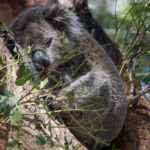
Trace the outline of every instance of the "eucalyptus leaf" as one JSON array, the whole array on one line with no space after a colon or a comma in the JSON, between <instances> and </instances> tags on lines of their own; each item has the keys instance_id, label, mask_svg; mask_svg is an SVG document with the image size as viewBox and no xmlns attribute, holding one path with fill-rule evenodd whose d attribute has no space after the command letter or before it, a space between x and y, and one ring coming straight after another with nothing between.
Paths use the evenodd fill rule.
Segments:
<instances>
[{"instance_id":1,"label":"eucalyptus leaf","mask_svg":"<svg viewBox=\"0 0 150 150\"><path fill-rule=\"evenodd\" d=\"M57 82L57 80L55 76L54 75L50 75L49 78Z\"/></svg>"},{"instance_id":2,"label":"eucalyptus leaf","mask_svg":"<svg viewBox=\"0 0 150 150\"><path fill-rule=\"evenodd\" d=\"M18 146L19 142L18 141L11 138L9 138L8 141L6 150L18 150Z\"/></svg>"},{"instance_id":3,"label":"eucalyptus leaf","mask_svg":"<svg viewBox=\"0 0 150 150\"><path fill-rule=\"evenodd\" d=\"M16 80L15 84L18 86L21 86L25 84L27 80L31 79L30 78L30 75L26 75L28 76L25 76Z\"/></svg>"},{"instance_id":4,"label":"eucalyptus leaf","mask_svg":"<svg viewBox=\"0 0 150 150\"><path fill-rule=\"evenodd\" d=\"M11 96L11 92L9 91L7 87L5 87L4 94L4 95L8 97Z\"/></svg>"},{"instance_id":5,"label":"eucalyptus leaf","mask_svg":"<svg viewBox=\"0 0 150 150\"><path fill-rule=\"evenodd\" d=\"M48 78L44 79L46 80L41 81L40 86L39 84L41 90L48 82Z\"/></svg>"},{"instance_id":6,"label":"eucalyptus leaf","mask_svg":"<svg viewBox=\"0 0 150 150\"><path fill-rule=\"evenodd\" d=\"M13 114L14 115L10 117L10 119L12 122L16 122L21 120L22 116L21 112L19 111L21 110L15 110Z\"/></svg>"},{"instance_id":7,"label":"eucalyptus leaf","mask_svg":"<svg viewBox=\"0 0 150 150\"><path fill-rule=\"evenodd\" d=\"M74 90L71 91L66 94L66 95L68 99L70 105L75 102L75 94Z\"/></svg>"},{"instance_id":8,"label":"eucalyptus leaf","mask_svg":"<svg viewBox=\"0 0 150 150\"><path fill-rule=\"evenodd\" d=\"M31 74L27 72L26 71L22 63L19 67L19 75L15 83L17 86L21 86L25 84L27 80L29 80L31 76Z\"/></svg>"},{"instance_id":9,"label":"eucalyptus leaf","mask_svg":"<svg viewBox=\"0 0 150 150\"><path fill-rule=\"evenodd\" d=\"M20 99L20 96L12 96L9 101L9 104L12 105L16 104Z\"/></svg>"},{"instance_id":10,"label":"eucalyptus leaf","mask_svg":"<svg viewBox=\"0 0 150 150\"><path fill-rule=\"evenodd\" d=\"M36 142L37 144L41 146L47 143L47 142L43 136L39 135L35 135L33 138Z\"/></svg>"},{"instance_id":11,"label":"eucalyptus leaf","mask_svg":"<svg viewBox=\"0 0 150 150\"><path fill-rule=\"evenodd\" d=\"M38 84L37 86L36 84L35 89L40 90L40 86Z\"/></svg>"},{"instance_id":12,"label":"eucalyptus leaf","mask_svg":"<svg viewBox=\"0 0 150 150\"><path fill-rule=\"evenodd\" d=\"M130 54L129 52L127 59L132 58L137 51L138 51L139 47L140 46L136 45L130 50Z\"/></svg>"},{"instance_id":13,"label":"eucalyptus leaf","mask_svg":"<svg viewBox=\"0 0 150 150\"><path fill-rule=\"evenodd\" d=\"M147 141L150 145L150 136L149 134Z\"/></svg>"},{"instance_id":14,"label":"eucalyptus leaf","mask_svg":"<svg viewBox=\"0 0 150 150\"><path fill-rule=\"evenodd\" d=\"M11 111L11 108L9 104L7 104L5 108L3 117L5 118L9 116Z\"/></svg>"},{"instance_id":15,"label":"eucalyptus leaf","mask_svg":"<svg viewBox=\"0 0 150 150\"><path fill-rule=\"evenodd\" d=\"M150 24L149 24L147 25L146 26L146 30L150 32Z\"/></svg>"},{"instance_id":16,"label":"eucalyptus leaf","mask_svg":"<svg viewBox=\"0 0 150 150\"><path fill-rule=\"evenodd\" d=\"M19 137L24 136L24 133L23 132L19 132L15 135Z\"/></svg>"},{"instance_id":17,"label":"eucalyptus leaf","mask_svg":"<svg viewBox=\"0 0 150 150\"><path fill-rule=\"evenodd\" d=\"M18 53L17 48L15 46L13 50L15 53Z\"/></svg>"},{"instance_id":18,"label":"eucalyptus leaf","mask_svg":"<svg viewBox=\"0 0 150 150\"><path fill-rule=\"evenodd\" d=\"M0 65L3 64L2 57L0 55Z\"/></svg>"},{"instance_id":19,"label":"eucalyptus leaf","mask_svg":"<svg viewBox=\"0 0 150 150\"><path fill-rule=\"evenodd\" d=\"M0 95L0 113L1 113L5 110L7 103L8 98L5 96Z\"/></svg>"}]
</instances>

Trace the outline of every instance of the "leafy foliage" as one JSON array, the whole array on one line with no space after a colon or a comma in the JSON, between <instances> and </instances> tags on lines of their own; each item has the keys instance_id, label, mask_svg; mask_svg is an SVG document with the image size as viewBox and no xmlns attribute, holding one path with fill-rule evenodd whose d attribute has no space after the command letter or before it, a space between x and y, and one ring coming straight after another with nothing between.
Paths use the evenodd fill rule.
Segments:
<instances>
[{"instance_id":1,"label":"leafy foliage","mask_svg":"<svg viewBox=\"0 0 150 150\"><path fill-rule=\"evenodd\" d=\"M18 146L19 142L18 141L11 138L10 139L9 137L7 146L6 150L18 150Z\"/></svg>"},{"instance_id":2,"label":"leafy foliage","mask_svg":"<svg viewBox=\"0 0 150 150\"><path fill-rule=\"evenodd\" d=\"M18 137L24 136L24 133L23 132L19 132L15 135Z\"/></svg>"},{"instance_id":3,"label":"leafy foliage","mask_svg":"<svg viewBox=\"0 0 150 150\"><path fill-rule=\"evenodd\" d=\"M40 135L37 135L32 138L35 140L37 144L41 146L47 143L47 142L44 137Z\"/></svg>"},{"instance_id":4,"label":"leafy foliage","mask_svg":"<svg viewBox=\"0 0 150 150\"><path fill-rule=\"evenodd\" d=\"M66 95L70 105L74 103L75 101L75 94L74 90L71 91L66 94Z\"/></svg>"},{"instance_id":5,"label":"leafy foliage","mask_svg":"<svg viewBox=\"0 0 150 150\"><path fill-rule=\"evenodd\" d=\"M4 95L0 95L0 113L3 114L4 119L6 117L7 117L12 113L13 109L11 109L11 106L15 105L18 101L19 103L20 97L16 96L12 96L12 93L6 88L4 92Z\"/></svg>"},{"instance_id":6,"label":"leafy foliage","mask_svg":"<svg viewBox=\"0 0 150 150\"><path fill-rule=\"evenodd\" d=\"M0 57L0 65L4 64L3 63L1 56Z\"/></svg>"},{"instance_id":7,"label":"leafy foliage","mask_svg":"<svg viewBox=\"0 0 150 150\"><path fill-rule=\"evenodd\" d=\"M137 3L131 0L123 6L123 10L119 11L116 10L114 14L109 10L107 6L108 6L107 2L103 0L100 0L100 7L99 7L95 10L93 10L93 13L96 19L99 23L101 25L102 25L105 30L110 36L119 46L123 53L124 57L123 61L119 68L120 69L120 73L122 76L125 72L126 68L130 71L132 72L133 76L135 76L137 80L142 81L147 84L150 82L150 43L149 45L150 37L150 26L149 22L150 10L150 4L148 1L144 0Z\"/></svg>"},{"instance_id":8,"label":"leafy foliage","mask_svg":"<svg viewBox=\"0 0 150 150\"><path fill-rule=\"evenodd\" d=\"M22 115L20 111L21 110L16 110L13 112L13 116L10 116L10 120L13 122L20 121L22 117Z\"/></svg>"},{"instance_id":9,"label":"leafy foliage","mask_svg":"<svg viewBox=\"0 0 150 150\"><path fill-rule=\"evenodd\" d=\"M148 140L147 140L150 145L150 134L148 137Z\"/></svg>"},{"instance_id":10,"label":"leafy foliage","mask_svg":"<svg viewBox=\"0 0 150 150\"><path fill-rule=\"evenodd\" d=\"M27 80L29 80L31 76L30 73L26 72L24 67L22 63L19 68L19 75L17 81L16 79L16 84L17 86L21 86L25 84Z\"/></svg>"}]
</instances>

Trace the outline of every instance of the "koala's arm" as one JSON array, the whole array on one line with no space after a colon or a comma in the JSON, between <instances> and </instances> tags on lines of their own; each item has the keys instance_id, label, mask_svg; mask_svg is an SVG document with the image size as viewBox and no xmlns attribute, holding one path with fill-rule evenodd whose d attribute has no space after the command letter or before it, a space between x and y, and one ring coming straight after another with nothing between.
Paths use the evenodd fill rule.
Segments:
<instances>
[{"instance_id":1,"label":"koala's arm","mask_svg":"<svg viewBox=\"0 0 150 150\"><path fill-rule=\"evenodd\" d=\"M54 110L55 109L68 109L83 108L87 106L92 106L88 109L97 108L108 108L110 103L110 89L109 80L106 74L103 72L90 71L85 75L82 76L73 82L67 87L63 89L59 92L58 97L62 97L72 92L73 97L74 95L74 100L69 100L69 98L64 100L54 100L54 104L53 101L51 104Z\"/></svg>"}]
</instances>

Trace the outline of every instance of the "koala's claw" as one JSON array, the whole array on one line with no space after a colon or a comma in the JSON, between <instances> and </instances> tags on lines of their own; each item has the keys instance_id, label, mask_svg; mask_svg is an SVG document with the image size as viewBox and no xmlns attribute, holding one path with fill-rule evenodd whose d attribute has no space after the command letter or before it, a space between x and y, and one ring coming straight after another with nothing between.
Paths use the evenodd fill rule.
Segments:
<instances>
[{"instance_id":1,"label":"koala's claw","mask_svg":"<svg viewBox=\"0 0 150 150\"><path fill-rule=\"evenodd\" d=\"M47 99L47 98L51 100L55 99L52 97L54 96L50 96L47 94L42 94L44 95L40 95L39 98Z\"/></svg>"},{"instance_id":2,"label":"koala's claw","mask_svg":"<svg viewBox=\"0 0 150 150\"><path fill-rule=\"evenodd\" d=\"M1 29L0 32L5 33L7 33L7 30L3 29Z\"/></svg>"},{"instance_id":3,"label":"koala's claw","mask_svg":"<svg viewBox=\"0 0 150 150\"><path fill-rule=\"evenodd\" d=\"M2 29L1 31L0 29L0 37L4 38L4 39L8 38L8 34L6 30Z\"/></svg>"},{"instance_id":4,"label":"koala's claw","mask_svg":"<svg viewBox=\"0 0 150 150\"><path fill-rule=\"evenodd\" d=\"M7 38L7 42L8 44L11 43L15 43L14 40L13 41L10 37L10 35L7 30L3 29L1 30L0 31L0 37L4 38L6 40Z\"/></svg>"},{"instance_id":5,"label":"koala's claw","mask_svg":"<svg viewBox=\"0 0 150 150\"><path fill-rule=\"evenodd\" d=\"M48 103L49 109L51 110L55 110L57 106L57 102L53 101L52 101Z\"/></svg>"},{"instance_id":6,"label":"koala's claw","mask_svg":"<svg viewBox=\"0 0 150 150\"><path fill-rule=\"evenodd\" d=\"M13 48L17 47L15 43L11 44L8 43L7 47L9 48L7 49L15 49Z\"/></svg>"},{"instance_id":7,"label":"koala's claw","mask_svg":"<svg viewBox=\"0 0 150 150\"><path fill-rule=\"evenodd\" d=\"M15 40L13 40L10 38L7 30L2 29L1 31L0 29L0 37L4 38L4 41L5 39L7 43L7 47L10 49L15 49L13 48L17 46L16 45L14 41Z\"/></svg>"},{"instance_id":8,"label":"koala's claw","mask_svg":"<svg viewBox=\"0 0 150 150\"><path fill-rule=\"evenodd\" d=\"M9 36L8 35L4 33L1 33L0 36L1 37L5 39Z\"/></svg>"}]
</instances>

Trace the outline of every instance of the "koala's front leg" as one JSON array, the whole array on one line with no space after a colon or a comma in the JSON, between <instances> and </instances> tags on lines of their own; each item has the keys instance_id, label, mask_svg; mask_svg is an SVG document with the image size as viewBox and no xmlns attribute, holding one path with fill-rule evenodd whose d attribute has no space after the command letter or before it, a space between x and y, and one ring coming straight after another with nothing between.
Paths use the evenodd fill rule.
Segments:
<instances>
[{"instance_id":1,"label":"koala's front leg","mask_svg":"<svg viewBox=\"0 0 150 150\"><path fill-rule=\"evenodd\" d=\"M61 100L52 100L49 105L50 109L54 110L61 109L76 109L80 108L80 109L84 108L87 109L91 109L108 108L110 103L110 90L109 86L110 86L108 77L107 76L104 72L91 71L86 74L87 75L82 76L78 79L73 82L67 87L61 90L58 96L63 98L59 99ZM64 96L64 101L63 99Z\"/></svg>"}]
</instances>

